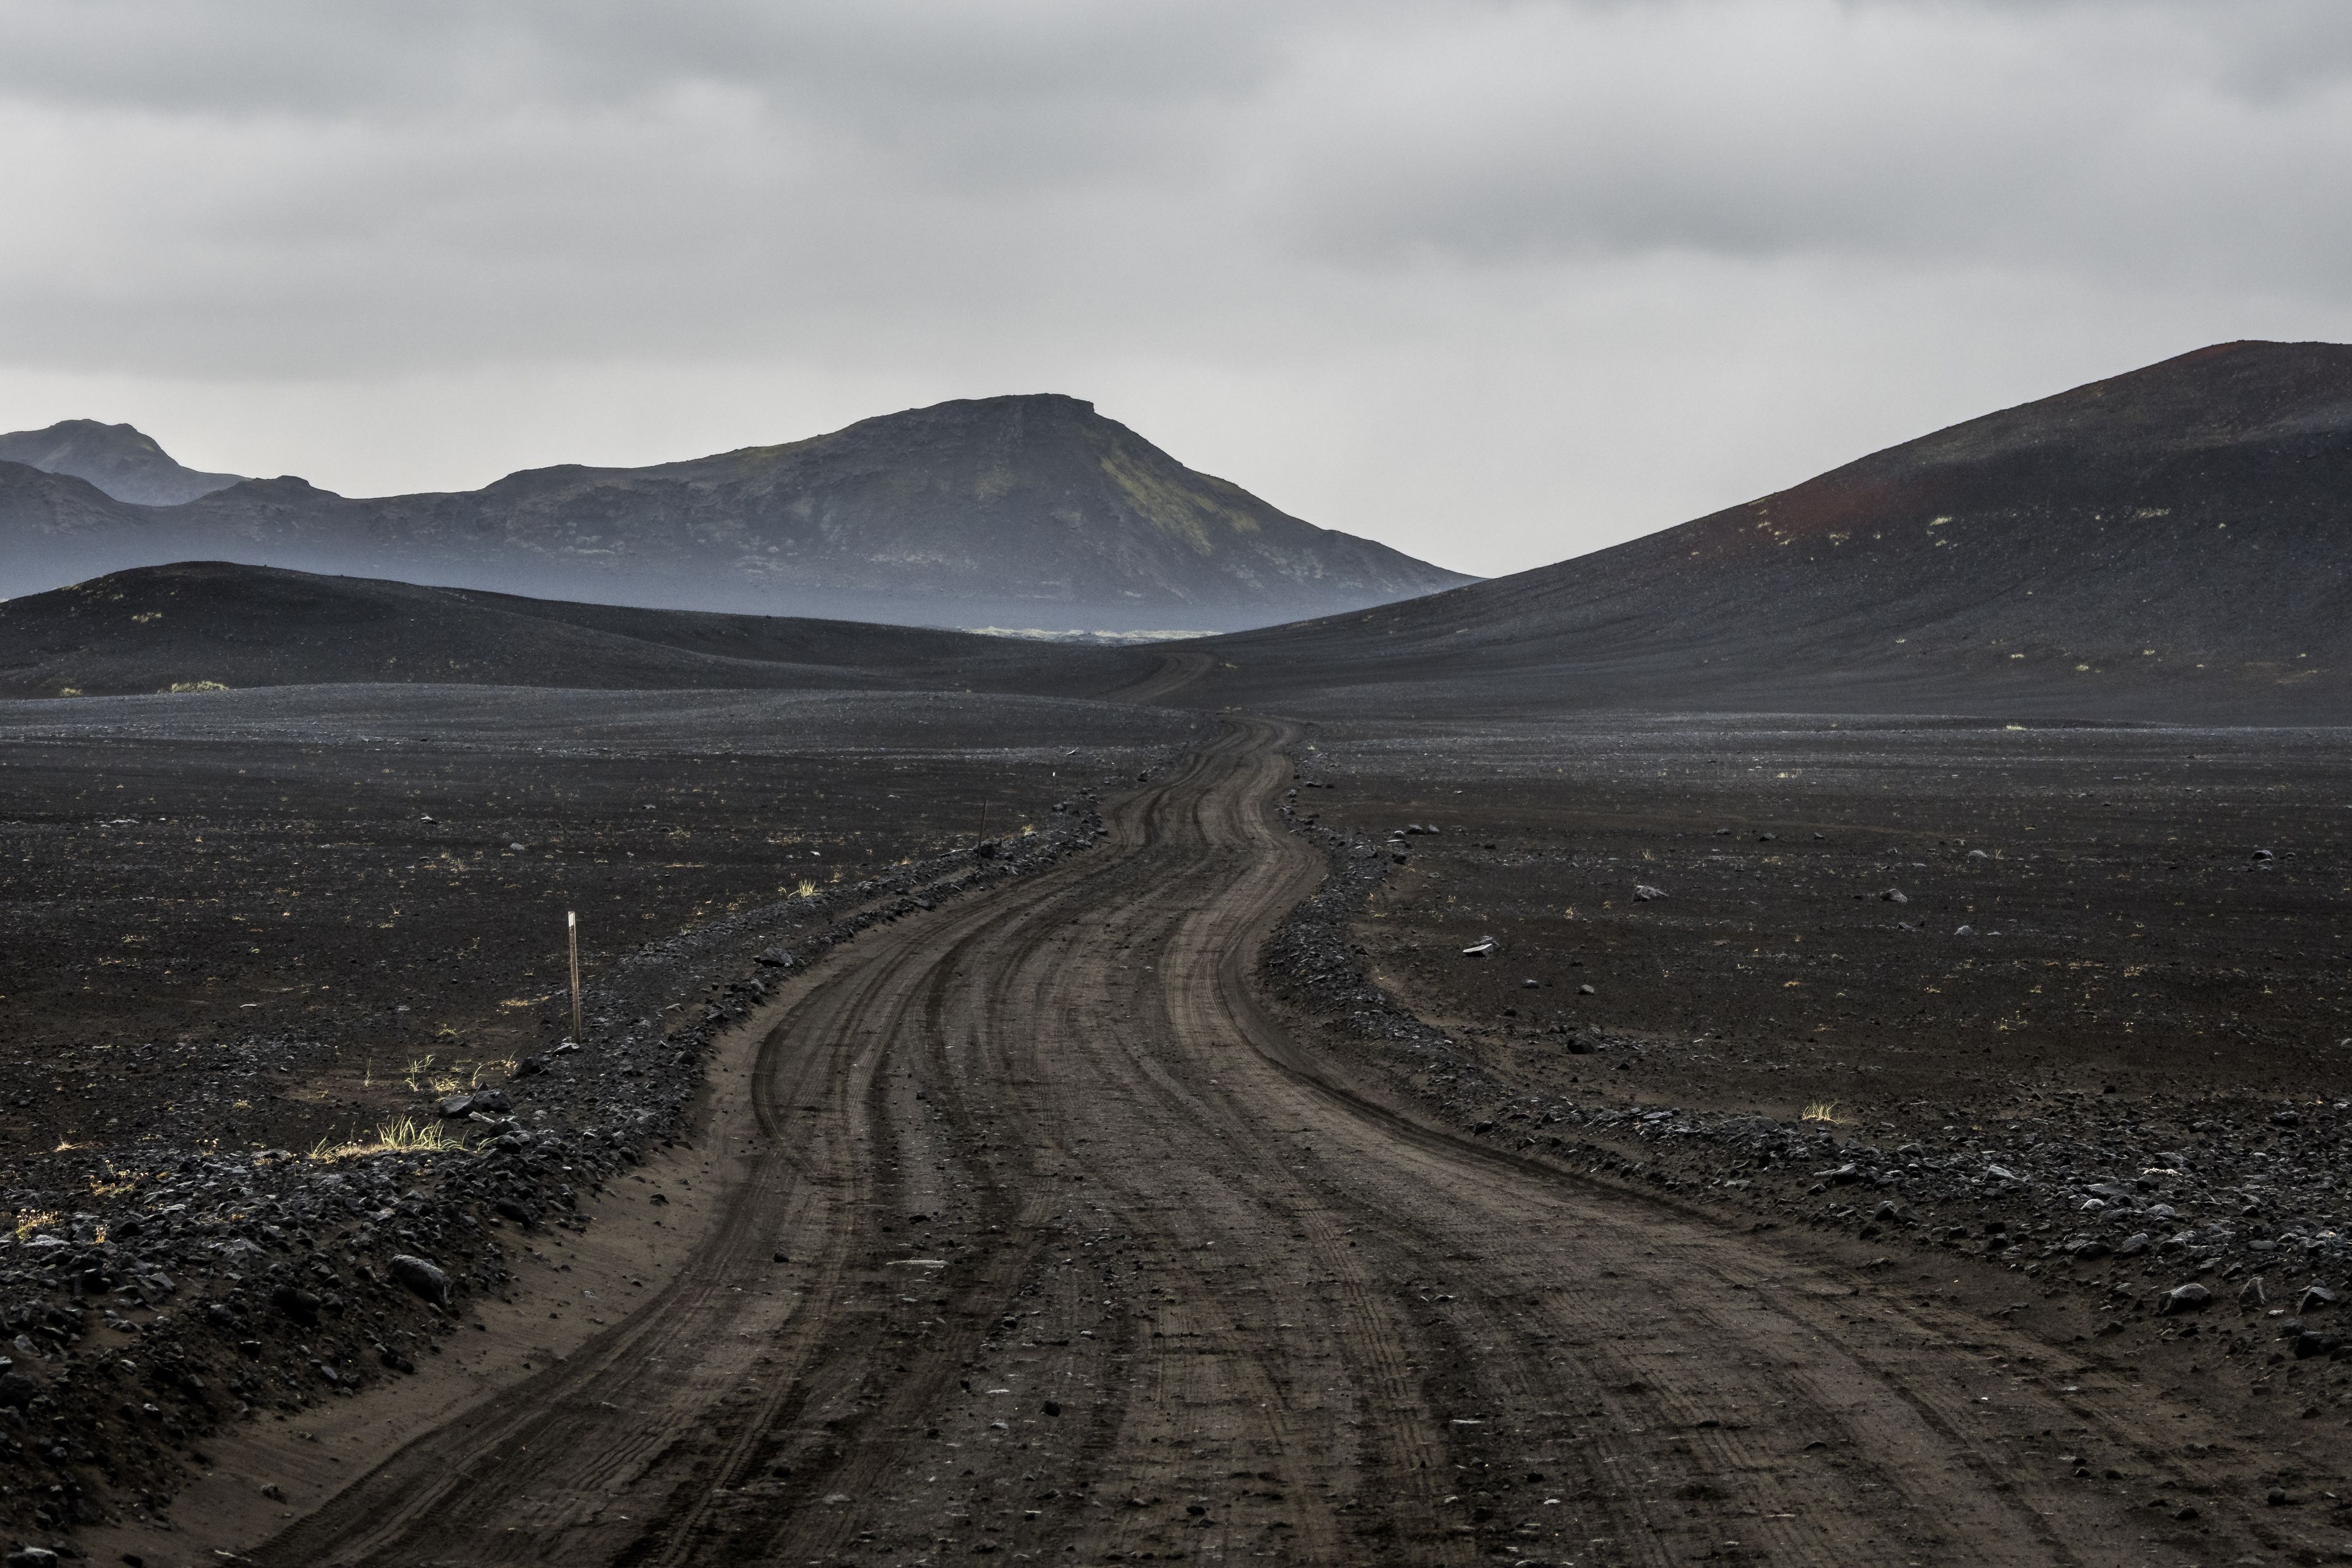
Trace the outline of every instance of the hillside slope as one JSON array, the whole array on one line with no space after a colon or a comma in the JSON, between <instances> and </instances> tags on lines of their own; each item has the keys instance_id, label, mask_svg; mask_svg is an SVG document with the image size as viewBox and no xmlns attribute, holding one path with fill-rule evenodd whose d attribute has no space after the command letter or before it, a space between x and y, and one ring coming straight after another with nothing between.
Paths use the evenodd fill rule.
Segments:
<instances>
[{"instance_id":1,"label":"hillside slope","mask_svg":"<svg viewBox=\"0 0 2352 1568\"><path fill-rule=\"evenodd\" d=\"M1219 658L1242 666L1215 683L1224 700L1426 707L1925 710L2352 721L2352 346L2244 342L2221 345L1958 426L1861 459L1790 489L1611 550L1402 605L1219 640Z\"/></svg>"},{"instance_id":2,"label":"hillside slope","mask_svg":"<svg viewBox=\"0 0 2352 1568\"><path fill-rule=\"evenodd\" d=\"M1157 665L1147 650L1071 647L919 628L583 605L211 563L133 570L0 604L0 698L116 695L196 689L375 682L620 689L967 689L1087 697L1123 686Z\"/></svg>"},{"instance_id":3,"label":"hillside slope","mask_svg":"<svg viewBox=\"0 0 2352 1568\"><path fill-rule=\"evenodd\" d=\"M1383 546L1293 519L1227 481L1196 472L1074 397L1037 395L954 402L867 420L808 440L636 469L562 467L516 473L477 491L355 500L290 479L242 481L185 504L81 527L73 540L94 571L195 557L614 602L917 624L1123 630L1217 629L1265 625L1430 593L1470 581Z\"/></svg>"}]
</instances>

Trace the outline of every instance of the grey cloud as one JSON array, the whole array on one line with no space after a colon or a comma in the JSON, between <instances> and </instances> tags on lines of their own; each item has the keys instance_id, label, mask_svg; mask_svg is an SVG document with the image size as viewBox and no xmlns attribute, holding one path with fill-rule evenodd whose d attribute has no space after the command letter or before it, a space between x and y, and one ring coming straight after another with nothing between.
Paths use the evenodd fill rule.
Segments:
<instances>
[{"instance_id":1,"label":"grey cloud","mask_svg":"<svg viewBox=\"0 0 2352 1568\"><path fill-rule=\"evenodd\" d=\"M875 411L854 401L1054 387L1087 396L1298 512L1483 571L1531 563L1754 493L1886 438L2227 335L2344 332L2352 144L2352 13L2329 0L1592 0L1256 5L1200 0L706 4L0 0L1 405L26 423L136 409L46 405L51 389L100 384L269 452L208 449L206 466L299 471L353 489L475 482L502 463L625 456L596 447L548 450L551 428L626 434L614 402L662 391L639 422L694 447L807 433L740 413L746 386L813 421ZM314 411L340 400L380 426L336 443ZM458 421L432 401L456 383L504 389Z\"/></svg>"},{"instance_id":2,"label":"grey cloud","mask_svg":"<svg viewBox=\"0 0 2352 1568\"><path fill-rule=\"evenodd\" d=\"M1275 199L1296 217L1297 243L1332 259L1362 264L1444 253L1468 261L1676 250L1765 257L1808 253L2088 267L2137 275L2205 271L2293 286L2341 281L2346 268L2347 206L2315 195L2352 178L2352 48L2322 68L2306 60L2296 90L2242 91L2252 65L2305 55L2295 28L2248 29L2273 40L2259 58L2235 30L2217 37L2216 17L2259 22L2265 7L2122 6L2084 3L2053 6L1687 5L1612 12L1598 26L1570 11L1517 12L1488 40L1432 26L1423 47L1337 87L1301 128L1298 178ZM2352 42L2352 13L2315 30ZM1667 12L1685 25L1659 37ZM2274 7L2308 21L2309 5Z\"/></svg>"}]
</instances>

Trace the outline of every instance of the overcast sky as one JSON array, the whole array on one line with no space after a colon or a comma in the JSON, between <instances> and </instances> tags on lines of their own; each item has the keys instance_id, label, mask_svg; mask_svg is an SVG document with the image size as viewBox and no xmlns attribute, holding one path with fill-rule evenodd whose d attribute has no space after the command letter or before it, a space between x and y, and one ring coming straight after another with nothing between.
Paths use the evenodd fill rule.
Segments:
<instances>
[{"instance_id":1,"label":"overcast sky","mask_svg":"<svg viewBox=\"0 0 2352 1568\"><path fill-rule=\"evenodd\" d=\"M1207 0L856 0L844 4L452 0L0 0L0 429L81 416L140 425L192 467L305 477L349 494L474 487L514 468L565 461L634 464L792 438L943 397L1061 390L1289 510L1471 572L1519 570L1667 526L1950 422L2231 337L2352 339L2352 16L2346 0L1346 0L1329 5Z\"/></svg>"}]
</instances>

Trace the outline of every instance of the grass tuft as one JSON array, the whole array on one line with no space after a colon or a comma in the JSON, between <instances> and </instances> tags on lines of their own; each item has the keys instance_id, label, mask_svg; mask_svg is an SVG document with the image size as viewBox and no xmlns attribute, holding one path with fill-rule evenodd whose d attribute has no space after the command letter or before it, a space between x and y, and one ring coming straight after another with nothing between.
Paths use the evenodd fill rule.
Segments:
<instances>
[{"instance_id":1,"label":"grass tuft","mask_svg":"<svg viewBox=\"0 0 2352 1568\"><path fill-rule=\"evenodd\" d=\"M466 1147L461 1138L436 1123L418 1123L415 1119L404 1117L379 1127L371 1138L337 1144L322 1138L309 1152L308 1158L316 1163L378 1153L433 1153L463 1152Z\"/></svg>"}]
</instances>

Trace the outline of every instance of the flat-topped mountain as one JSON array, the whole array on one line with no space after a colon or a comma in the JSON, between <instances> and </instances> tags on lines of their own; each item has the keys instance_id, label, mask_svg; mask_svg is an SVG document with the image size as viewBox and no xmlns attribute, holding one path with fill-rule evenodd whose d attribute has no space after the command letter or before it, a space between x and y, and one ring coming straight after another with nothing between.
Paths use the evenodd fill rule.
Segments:
<instances>
[{"instance_id":1,"label":"flat-topped mountain","mask_svg":"<svg viewBox=\"0 0 2352 1568\"><path fill-rule=\"evenodd\" d=\"M2352 346L2237 342L1976 419L1873 455L1790 489L1607 551L1401 605L1219 640L1218 658L1243 668L1213 682L1227 700L1560 709L1621 708L2078 713L2098 715L2352 719Z\"/></svg>"},{"instance_id":2,"label":"flat-topped mountain","mask_svg":"<svg viewBox=\"0 0 2352 1568\"><path fill-rule=\"evenodd\" d=\"M1051 395L960 401L866 420L812 439L641 468L556 468L519 472L477 491L361 500L334 495L295 479L242 481L175 507L96 511L79 496L20 496L0 470L0 524L37 542L49 580L194 556L634 604L969 626L1202 630L1250 626L1393 601L1472 581L1384 546L1292 518L1228 481L1192 470L1081 400Z\"/></svg>"},{"instance_id":3,"label":"flat-topped mountain","mask_svg":"<svg viewBox=\"0 0 2352 1568\"><path fill-rule=\"evenodd\" d=\"M0 461L19 464L46 472L84 479L113 500L148 506L174 506L237 483L243 476L204 472L186 468L172 458L155 440L129 425L72 418L37 431L0 433Z\"/></svg>"}]
</instances>

